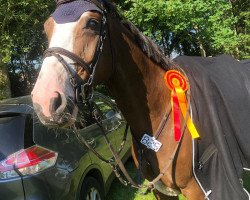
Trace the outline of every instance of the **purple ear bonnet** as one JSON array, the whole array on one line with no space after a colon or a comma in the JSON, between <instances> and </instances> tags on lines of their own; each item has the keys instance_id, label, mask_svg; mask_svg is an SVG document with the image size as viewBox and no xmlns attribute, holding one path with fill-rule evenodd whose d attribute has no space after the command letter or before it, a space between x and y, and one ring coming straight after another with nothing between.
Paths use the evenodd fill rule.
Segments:
<instances>
[{"instance_id":1,"label":"purple ear bonnet","mask_svg":"<svg viewBox=\"0 0 250 200\"><path fill-rule=\"evenodd\" d=\"M56 9L52 15L52 16L56 23L61 24L72 22L74 22L78 20L84 12L89 11L96 11L102 13L102 11L94 4L87 1L77 0L79 1L74 1L67 3L59 5Z\"/></svg>"}]
</instances>

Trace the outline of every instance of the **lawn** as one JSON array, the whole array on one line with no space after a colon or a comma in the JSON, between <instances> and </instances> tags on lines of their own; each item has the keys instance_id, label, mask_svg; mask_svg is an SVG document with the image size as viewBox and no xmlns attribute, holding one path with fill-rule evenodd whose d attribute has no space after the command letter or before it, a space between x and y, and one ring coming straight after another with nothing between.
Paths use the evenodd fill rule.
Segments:
<instances>
[{"instance_id":1,"label":"lawn","mask_svg":"<svg viewBox=\"0 0 250 200\"><path fill-rule=\"evenodd\" d=\"M109 192L107 195L106 199L109 200L154 200L156 199L153 194L154 193L150 193L146 195L141 194L142 192L137 189L133 188L129 186L125 186L120 183L119 180L115 179L112 184ZM133 163L132 160L129 160L126 164L126 168L131 176L136 180L136 171L134 170L135 168ZM185 198L181 196L180 195L179 200L185 200Z\"/></svg>"},{"instance_id":2,"label":"lawn","mask_svg":"<svg viewBox=\"0 0 250 200\"><path fill-rule=\"evenodd\" d=\"M155 200L153 193L150 193L146 195L141 194L141 192L137 189L127 186L127 187L122 185L117 179L115 179L112 184L109 192L107 195L106 199L109 200ZM131 176L136 180L136 175L135 168L131 159L126 164L126 168ZM250 172L245 172L243 176L244 183L244 187L249 191L250 191ZM186 200L186 198L182 196L179 196L179 200Z\"/></svg>"}]
</instances>

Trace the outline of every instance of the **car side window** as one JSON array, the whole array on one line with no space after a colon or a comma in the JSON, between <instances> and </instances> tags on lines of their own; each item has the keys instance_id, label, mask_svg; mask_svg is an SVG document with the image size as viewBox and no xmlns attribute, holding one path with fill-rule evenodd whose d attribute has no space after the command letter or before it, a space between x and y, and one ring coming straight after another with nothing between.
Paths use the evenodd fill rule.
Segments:
<instances>
[{"instance_id":1,"label":"car side window","mask_svg":"<svg viewBox=\"0 0 250 200\"><path fill-rule=\"evenodd\" d=\"M103 120L112 118L117 112L117 110L115 106L110 102L107 101L109 100L105 100L105 99L98 96L97 96L93 98L95 104L100 111L101 111Z\"/></svg>"},{"instance_id":2,"label":"car side window","mask_svg":"<svg viewBox=\"0 0 250 200\"><path fill-rule=\"evenodd\" d=\"M111 119L115 120L115 119L119 120L123 120L123 118L115 104L111 100L106 97L103 97L99 95L94 95L89 103L79 108L79 113L76 121L75 124L78 129L89 129L92 125L96 123L96 121L94 118L93 113L97 112L101 120L106 123L106 122L111 120Z\"/></svg>"},{"instance_id":3,"label":"car side window","mask_svg":"<svg viewBox=\"0 0 250 200\"><path fill-rule=\"evenodd\" d=\"M93 117L92 113L94 109L92 104L86 104L82 105L79 109L79 113L76 120L75 124L78 129L83 129L96 123L94 118Z\"/></svg>"}]
</instances>

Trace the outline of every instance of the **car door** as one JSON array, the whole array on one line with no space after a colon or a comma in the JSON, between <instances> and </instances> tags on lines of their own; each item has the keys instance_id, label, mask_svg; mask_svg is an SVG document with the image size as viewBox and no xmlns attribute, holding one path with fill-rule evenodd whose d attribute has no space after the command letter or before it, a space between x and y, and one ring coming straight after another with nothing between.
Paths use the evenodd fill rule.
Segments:
<instances>
[{"instance_id":1,"label":"car door","mask_svg":"<svg viewBox=\"0 0 250 200\"><path fill-rule=\"evenodd\" d=\"M117 151L119 151L126 129L126 122L121 112L117 107L115 103L109 98L99 93L95 93L93 97L93 101L100 111L102 116L102 124L105 131L109 135L110 139L114 144L115 142L115 146L114 146ZM123 152L121 154L121 158L124 155L130 146L131 142L131 137L130 133L128 133L127 142Z\"/></svg>"},{"instance_id":2,"label":"car door","mask_svg":"<svg viewBox=\"0 0 250 200\"><path fill-rule=\"evenodd\" d=\"M108 126L110 127L109 123L106 121L103 115L100 111L98 105L97 107L93 98L91 102L92 103L85 105L81 105L83 106L79 107L80 113L77 120L77 124L78 131L83 138L87 141L89 145L91 145L93 149L106 159L108 159L112 158L112 154L109 149L105 141L102 130L100 128L96 122L93 116L93 112L97 113L105 130L105 131L110 142L115 149L116 147L116 139L114 136L113 132L110 131L106 131ZM109 165L101 161L95 154L90 151L89 152L89 153L92 163L93 166L98 167L101 172L105 180L110 175L111 171L111 169Z\"/></svg>"}]
</instances>

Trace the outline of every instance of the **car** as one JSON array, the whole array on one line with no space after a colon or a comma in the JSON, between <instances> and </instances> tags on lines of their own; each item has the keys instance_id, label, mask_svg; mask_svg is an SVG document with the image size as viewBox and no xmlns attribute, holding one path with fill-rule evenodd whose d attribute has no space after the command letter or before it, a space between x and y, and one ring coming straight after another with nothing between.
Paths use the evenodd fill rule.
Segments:
<instances>
[{"instance_id":1,"label":"car","mask_svg":"<svg viewBox=\"0 0 250 200\"><path fill-rule=\"evenodd\" d=\"M0 106L0 200L87 200L103 200L105 197L115 176L109 165L103 162L79 141L71 128L50 128L41 124L33 109L30 95L1 101ZM101 112L100 116L102 124L113 146L118 150L124 133L127 129L125 120L115 103L109 98L99 93L94 92L92 97L93 101L93 106ZM88 106L83 106L79 115L75 123L80 134L97 152L107 159L112 157L101 131L92 116L91 111ZM131 134L128 134L128 138L123 150L121 153L121 157L124 162L130 157Z\"/></svg>"}]
</instances>

